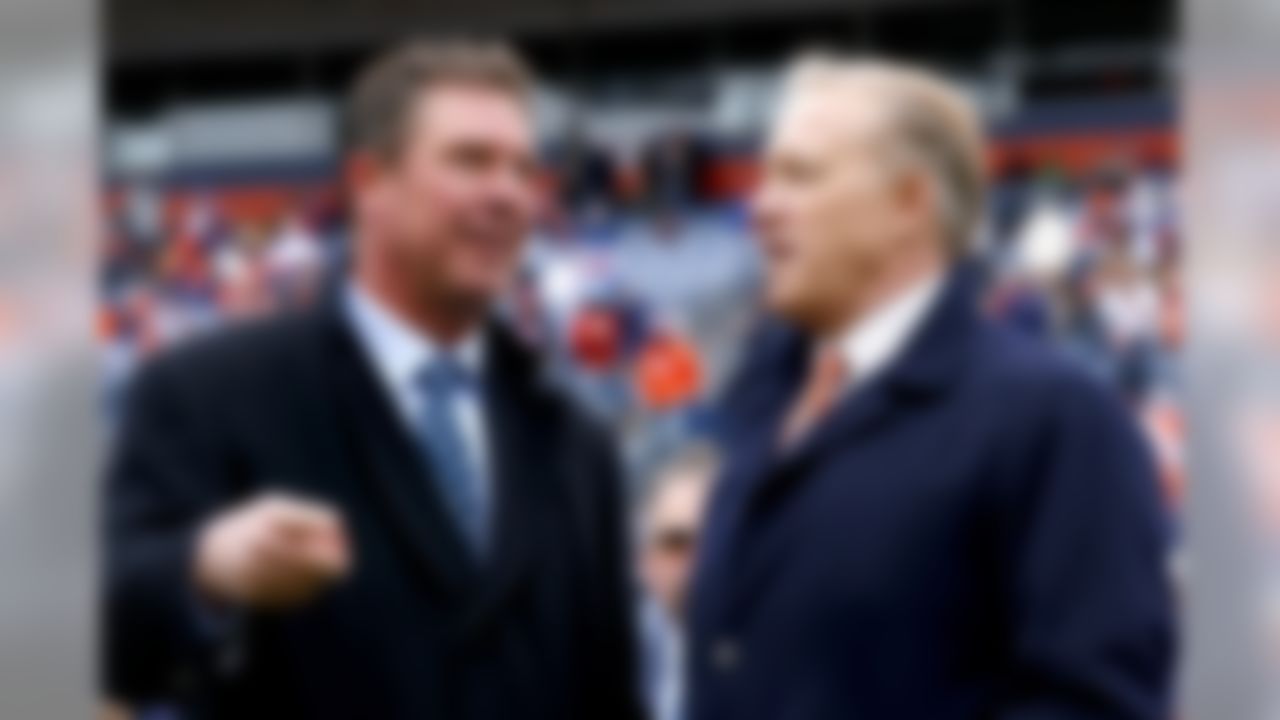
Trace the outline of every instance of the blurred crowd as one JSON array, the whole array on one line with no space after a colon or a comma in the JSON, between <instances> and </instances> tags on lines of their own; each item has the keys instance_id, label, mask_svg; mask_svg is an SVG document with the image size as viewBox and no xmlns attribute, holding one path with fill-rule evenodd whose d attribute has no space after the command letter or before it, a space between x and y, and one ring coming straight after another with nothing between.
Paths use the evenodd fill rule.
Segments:
<instances>
[{"instance_id":1,"label":"blurred crowd","mask_svg":"<svg viewBox=\"0 0 1280 720\"><path fill-rule=\"evenodd\" d=\"M688 135L674 133L654 141L641 157L623 165L602 148L577 138L550 149L545 215L503 309L523 337L542 348L558 378L620 431L637 498L660 467L715 430L711 401L732 371L738 350L756 315L753 294L759 269L743 199L709 188L706 147ZM1040 161L1006 165L995 180L980 260L988 271L987 312L1022 331L1044 337L1123 392L1153 439L1169 499L1176 504L1183 494L1181 392L1177 362L1184 328L1175 176L1171 170L1120 151L1088 171L1068 171ZM100 328L104 349L105 401L110 412L133 369L155 350L218 325L313 302L346 261L347 227L337 189L323 185L297 191L283 208L269 213L236 213L216 190L184 191L182 203L158 185L139 183L118 188L104 235Z\"/></svg>"},{"instance_id":2,"label":"blurred crowd","mask_svg":"<svg viewBox=\"0 0 1280 720\"><path fill-rule=\"evenodd\" d=\"M1014 169L995 187L987 252L992 279L987 298L987 310L1001 321L1053 343L1120 392L1137 415L1153 444L1167 501L1178 508L1185 492L1183 405L1184 390L1179 371L1180 352L1184 343L1184 293L1180 268L1182 249L1176 198L1177 178L1169 169L1119 154L1098 167L1073 177L1051 168Z\"/></svg>"}]
</instances>

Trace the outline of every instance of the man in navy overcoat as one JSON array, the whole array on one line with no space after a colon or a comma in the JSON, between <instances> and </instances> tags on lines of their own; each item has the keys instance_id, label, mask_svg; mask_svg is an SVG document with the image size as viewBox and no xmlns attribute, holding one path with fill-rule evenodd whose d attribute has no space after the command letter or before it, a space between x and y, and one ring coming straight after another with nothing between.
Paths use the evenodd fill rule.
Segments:
<instances>
[{"instance_id":1,"label":"man in navy overcoat","mask_svg":"<svg viewBox=\"0 0 1280 720\"><path fill-rule=\"evenodd\" d=\"M794 68L769 142L754 211L766 259L765 306L774 317L756 337L725 405L725 470L711 503L693 592L689 646L690 720L1055 720L1078 719L1168 720L1175 634L1165 522L1148 449L1121 399L1045 347L987 323L976 308L977 280L965 260L982 209L984 152L979 119L962 94L931 74L897 65L812 57Z\"/></svg>"}]
</instances>

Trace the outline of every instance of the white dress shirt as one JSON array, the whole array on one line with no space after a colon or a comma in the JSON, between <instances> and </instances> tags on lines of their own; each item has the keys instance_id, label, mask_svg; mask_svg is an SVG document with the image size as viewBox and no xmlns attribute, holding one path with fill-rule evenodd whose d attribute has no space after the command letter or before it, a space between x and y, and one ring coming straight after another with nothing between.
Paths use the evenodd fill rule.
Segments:
<instances>
[{"instance_id":1,"label":"white dress shirt","mask_svg":"<svg viewBox=\"0 0 1280 720\"><path fill-rule=\"evenodd\" d=\"M415 329L355 283L348 286L345 299L347 313L363 350L411 437L417 438L421 428L425 399L419 385L420 375L442 350L438 344ZM461 432L468 460L481 487L477 489L487 506L491 496L488 454L489 448L481 393L477 384L471 391L456 393L450 411ZM449 350L453 356L478 382L482 376L485 352L484 334L477 329Z\"/></svg>"},{"instance_id":2,"label":"white dress shirt","mask_svg":"<svg viewBox=\"0 0 1280 720\"><path fill-rule=\"evenodd\" d=\"M927 315L941 289L943 278L942 274L934 274L911 285L855 322L836 338L849 375L849 388L863 384L890 365L903 351Z\"/></svg>"}]
</instances>

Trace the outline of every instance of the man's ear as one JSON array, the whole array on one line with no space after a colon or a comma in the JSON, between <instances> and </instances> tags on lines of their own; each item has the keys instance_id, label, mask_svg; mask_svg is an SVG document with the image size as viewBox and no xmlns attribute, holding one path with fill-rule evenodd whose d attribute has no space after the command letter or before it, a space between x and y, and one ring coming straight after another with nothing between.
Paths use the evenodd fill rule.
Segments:
<instances>
[{"instance_id":1,"label":"man's ear","mask_svg":"<svg viewBox=\"0 0 1280 720\"><path fill-rule=\"evenodd\" d=\"M945 199L939 195L941 189L928 172L916 167L912 167L897 174L892 192L895 204L903 213L901 217L906 218L913 224L919 219L928 217L934 208L941 212L945 212L943 205Z\"/></svg>"}]
</instances>

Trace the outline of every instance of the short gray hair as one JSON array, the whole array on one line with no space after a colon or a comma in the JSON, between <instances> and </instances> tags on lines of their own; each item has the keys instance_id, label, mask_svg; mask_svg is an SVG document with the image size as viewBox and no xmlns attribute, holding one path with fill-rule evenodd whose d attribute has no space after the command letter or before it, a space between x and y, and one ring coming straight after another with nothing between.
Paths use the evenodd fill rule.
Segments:
<instances>
[{"instance_id":1,"label":"short gray hair","mask_svg":"<svg viewBox=\"0 0 1280 720\"><path fill-rule=\"evenodd\" d=\"M935 72L919 67L894 61L848 57L825 53L806 53L791 63L786 85L788 94L818 86L828 89L853 86L876 89L886 97L887 127L896 139L895 149L909 160L924 166L936 181L940 218L951 255L960 256L969 252L984 214L987 180L982 121L975 105L961 89Z\"/></svg>"}]
</instances>

